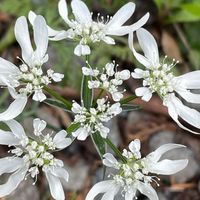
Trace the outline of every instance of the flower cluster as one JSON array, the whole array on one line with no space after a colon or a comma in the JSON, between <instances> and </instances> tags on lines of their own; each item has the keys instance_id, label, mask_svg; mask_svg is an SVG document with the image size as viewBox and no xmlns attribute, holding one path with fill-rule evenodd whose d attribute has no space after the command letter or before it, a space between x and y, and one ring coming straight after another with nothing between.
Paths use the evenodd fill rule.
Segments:
<instances>
[{"instance_id":1,"label":"flower cluster","mask_svg":"<svg viewBox=\"0 0 200 200\"><path fill-rule=\"evenodd\" d=\"M134 55L139 62L145 66L146 70L137 69L132 73L132 77L138 79L143 79L143 87L137 88L136 91L136 95L142 97L143 100L148 101L151 99L153 93L156 92L161 97L163 101L163 105L167 106L169 114L172 118L180 127L189 131L193 133L199 133L189 129L182 124L180 122L178 118L180 117L189 124L199 129L200 129L200 113L196 110L184 105L182 101L177 96L177 94L189 103L197 104L200 103L200 94L195 94L192 90L200 88L200 81L199 79L200 75L200 71L196 71L185 74L181 76L175 77L171 71L171 69L178 63L173 60L173 63L169 65L165 63L165 59L162 64L159 58L158 47L154 38L146 29L140 28L136 32L139 43L141 47L144 52L145 56L137 53L133 46L133 34L129 34L129 45Z\"/></svg>"},{"instance_id":2,"label":"flower cluster","mask_svg":"<svg viewBox=\"0 0 200 200\"><path fill-rule=\"evenodd\" d=\"M127 35L129 32L134 31L139 28L145 24L149 17L149 12L144 16L137 22L131 25L127 26L122 25L131 17L134 12L135 8L135 4L130 2L124 6L112 17L108 16L105 18L99 13L97 17L97 22L92 20L93 15L83 1L79 0L72 0L71 6L75 19L71 20L68 17L68 11L67 6L65 0L60 0L58 6L59 13L65 22L70 28L66 31L64 30L60 31L56 31L49 27L48 30L49 38L56 41L68 38L68 39L72 39L79 42L74 51L75 54L79 56L84 55L88 55L91 53L90 44L102 41L113 46L115 43L114 39L109 36L118 36ZM36 14L32 10L29 14L29 19L32 24L35 20Z\"/></svg>"},{"instance_id":3,"label":"flower cluster","mask_svg":"<svg viewBox=\"0 0 200 200\"><path fill-rule=\"evenodd\" d=\"M92 68L84 67L82 69L83 74L86 76L91 76L93 80L89 81L88 82L88 86L90 89L99 88L100 88L110 93L111 94L114 101L120 101L123 97L123 92L126 90L122 91L119 91L119 85L120 87L123 83L123 81L128 80L130 77L130 72L129 70L117 71L117 69L118 65L115 65L115 62L111 63L107 63L105 67L103 68L101 74L100 71L98 69L94 69L94 71Z\"/></svg>"},{"instance_id":4,"label":"flower cluster","mask_svg":"<svg viewBox=\"0 0 200 200\"><path fill-rule=\"evenodd\" d=\"M160 160L163 154L170 150L177 148L183 148L183 145L173 144L167 144L163 145L156 150L145 157L141 159L140 148L140 141L136 139L129 144L129 150L124 149L123 154L126 162L122 163L116 160L116 159L112 154L108 153L104 155L103 165L114 168L117 172L116 175L111 175L107 176L112 180L107 180L100 182L93 186L93 187L87 195L86 200L93 200L97 195L101 193L105 193L101 199L113 199L116 194L121 191L122 196L127 200L132 200L136 195L137 189L151 200L159 200L156 192L151 185L152 182L154 182L159 186L158 182L160 179L155 176L149 175L149 173L168 175L174 174L180 171L186 167L188 163L188 160L167 160L169 159Z\"/></svg>"},{"instance_id":5,"label":"flower cluster","mask_svg":"<svg viewBox=\"0 0 200 200\"><path fill-rule=\"evenodd\" d=\"M11 193L19 185L21 181L26 180L29 175L35 179L34 185L40 172L40 167L45 174L49 184L52 196L56 199L64 199L64 192L62 188L60 179L63 179L64 181L68 181L68 173L63 167L64 165L62 161L55 158L52 152L56 150L60 150L65 148L71 144L71 139L66 137L67 133L63 130L59 132L52 138L49 134L45 135L42 133L46 126L46 122L38 118L33 121L34 132L33 133L36 139L28 138L23 128L17 121L13 120L7 121L5 122L8 126L12 132L1 131L1 139L0 144L7 145L13 148L7 153L11 153L14 155L12 156L0 159L0 175L7 173L12 173L8 180L5 184L0 185L0 196L5 196Z\"/></svg>"},{"instance_id":6,"label":"flower cluster","mask_svg":"<svg viewBox=\"0 0 200 200\"><path fill-rule=\"evenodd\" d=\"M8 109L4 112L0 114L0 120L3 121L12 119L18 116L23 110L25 106L29 95L33 94L32 99L40 102L45 101L46 97L42 90L44 86L49 84L53 81L57 82L61 81L64 75L59 73L56 73L50 68L45 76L41 66L48 61L48 55L46 54L48 43L48 35L47 26L45 20L42 16L37 16L34 22L33 27L34 35L34 39L36 46L35 52L32 47L29 33L27 21L25 17L21 17L17 19L15 26L15 35L17 40L21 47L22 51L22 58L24 59L19 58L23 63L18 67L6 60L0 57L0 85L8 88L10 93L15 100Z\"/></svg>"},{"instance_id":7,"label":"flower cluster","mask_svg":"<svg viewBox=\"0 0 200 200\"><path fill-rule=\"evenodd\" d=\"M72 133L75 138L76 136L78 140L85 140L88 136L90 134L97 132L99 132L102 137L106 139L108 132L109 134L109 128L105 127L103 123L107 122L115 116L119 114L122 110L120 106L120 103L116 103L112 105L111 106L109 102L106 103L106 98L101 98L103 99L98 99L96 103L97 105L96 107L92 108L89 109L89 110L75 102L73 103L72 108L72 112L75 114L75 118L73 123L79 123L80 125L80 129L79 127L76 131Z\"/></svg>"}]
</instances>

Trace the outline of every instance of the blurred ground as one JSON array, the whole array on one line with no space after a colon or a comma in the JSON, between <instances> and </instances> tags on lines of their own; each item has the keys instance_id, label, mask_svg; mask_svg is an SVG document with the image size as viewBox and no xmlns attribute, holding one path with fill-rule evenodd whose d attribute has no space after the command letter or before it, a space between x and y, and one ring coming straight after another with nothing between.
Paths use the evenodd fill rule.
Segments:
<instances>
[{"instance_id":1,"label":"blurred ground","mask_svg":"<svg viewBox=\"0 0 200 200\"><path fill-rule=\"evenodd\" d=\"M142 151L144 156L162 144L174 142L186 145L187 149L170 153L167 156L171 158L182 158L188 157L190 161L188 166L185 170L174 176L166 177L162 177L161 187L155 189L159 192L160 200L200 200L200 137L186 132L180 129L168 116L166 109L162 105L162 103L156 95L149 103L145 103L138 99L131 103L139 105L143 108L138 111L123 113L108 124L111 130L110 136L115 144L121 149L127 147L128 143L138 137L142 142ZM179 0L175 1L149 0L136 0L137 7L136 12L133 18L134 21L142 16L149 10L152 16L146 26L155 36L158 42L161 53L165 54L182 62L173 70L178 74L200 68L200 42L199 38L200 22L200 6L198 0L190 1ZM90 139L84 142L75 141L69 148L57 154L64 162L70 174L70 182L65 186L66 194L66 199L75 200L84 200L86 194L91 186L96 182L102 180L103 173L101 162ZM16 18L20 15L26 15L30 9L35 9L39 13L46 16L48 22L60 29L65 26L60 19L58 21L57 6L57 1L39 0L0 0L0 53L2 57L18 64L15 56L20 55L20 50L14 38L13 31L13 26ZM50 43L49 53L50 59L46 67L52 67L60 72L65 73L66 77L64 81L60 86L51 86L63 96L71 100L74 99L79 101L79 89L82 60L73 55L73 43L65 41L55 43ZM39 105L30 101L29 105L23 114L17 119L23 123L28 133L31 134L32 130L31 126L33 117L37 116L45 120L50 124L49 129L55 131L68 126L73 118L67 113L59 109L50 107L44 104ZM102 44L94 52L91 59L92 64L99 66L105 65L108 60L116 59L122 69L127 68L132 71L138 64L127 47L127 39L123 38L118 41L118 46L110 47ZM4 199L13 200L26 200L30 198L33 200L50 200L49 190L45 178L40 176L36 186L32 186L32 179L22 183L18 189L11 195ZM93 11L113 14L123 4L129 1L113 0L89 0L85 2L95 10ZM9 96L6 90L1 89L0 107L2 111L7 107ZM135 88L142 83L131 80L126 82L127 95L133 93ZM0 147L0 156L5 157L7 150L5 147ZM195 108L200 110L200 106L196 105ZM123 199L118 195L117 200ZM146 197L138 196L142 200ZM0 182L7 178L3 177ZM106 46L107 52L104 51Z\"/></svg>"}]
</instances>

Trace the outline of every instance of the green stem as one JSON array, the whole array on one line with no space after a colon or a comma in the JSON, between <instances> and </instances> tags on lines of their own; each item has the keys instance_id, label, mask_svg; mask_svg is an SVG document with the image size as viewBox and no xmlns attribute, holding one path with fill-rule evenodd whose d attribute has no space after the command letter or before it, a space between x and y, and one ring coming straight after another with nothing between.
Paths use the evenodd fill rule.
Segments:
<instances>
[{"instance_id":1,"label":"green stem","mask_svg":"<svg viewBox=\"0 0 200 200\"><path fill-rule=\"evenodd\" d=\"M124 157L117 147L115 146L109 138L106 138L105 141L110 147L116 155L120 158L123 163L127 163L126 159Z\"/></svg>"},{"instance_id":2,"label":"green stem","mask_svg":"<svg viewBox=\"0 0 200 200\"><path fill-rule=\"evenodd\" d=\"M138 97L135 95L131 95L133 96L130 96L126 98L121 100L120 103L121 105L129 103L131 101L136 99Z\"/></svg>"},{"instance_id":3,"label":"green stem","mask_svg":"<svg viewBox=\"0 0 200 200\"><path fill-rule=\"evenodd\" d=\"M43 89L47 92L52 96L63 103L63 105L64 103L66 107L69 111L70 109L71 111L72 103L64 98L56 92L50 88L46 86L45 85Z\"/></svg>"},{"instance_id":4,"label":"green stem","mask_svg":"<svg viewBox=\"0 0 200 200\"><path fill-rule=\"evenodd\" d=\"M104 89L101 89L101 90L95 99L93 103L93 107L95 107L98 99L101 97L104 91Z\"/></svg>"}]
</instances>

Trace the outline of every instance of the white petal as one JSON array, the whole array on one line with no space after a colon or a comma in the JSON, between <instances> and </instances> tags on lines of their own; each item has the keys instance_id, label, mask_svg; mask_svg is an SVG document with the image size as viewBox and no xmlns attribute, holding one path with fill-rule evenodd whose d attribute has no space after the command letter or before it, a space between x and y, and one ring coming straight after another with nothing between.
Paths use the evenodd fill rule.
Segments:
<instances>
[{"instance_id":1,"label":"white petal","mask_svg":"<svg viewBox=\"0 0 200 200\"><path fill-rule=\"evenodd\" d=\"M196 104L199 104L200 102L200 94L195 94L187 90L183 91L176 91L180 96L188 102Z\"/></svg>"},{"instance_id":2,"label":"white petal","mask_svg":"<svg viewBox=\"0 0 200 200\"><path fill-rule=\"evenodd\" d=\"M107 136L110 131L110 129L104 126L103 125L100 129L100 133L101 137L106 138L107 138Z\"/></svg>"},{"instance_id":3,"label":"white petal","mask_svg":"<svg viewBox=\"0 0 200 200\"><path fill-rule=\"evenodd\" d=\"M196 70L198 71L193 71L180 76L176 77L177 80L181 81L181 85L182 85L187 89L199 89L200 87L200 70Z\"/></svg>"},{"instance_id":4,"label":"white petal","mask_svg":"<svg viewBox=\"0 0 200 200\"><path fill-rule=\"evenodd\" d=\"M105 36L103 39L104 42L108 44L113 45L115 44L115 40L112 38L108 36Z\"/></svg>"},{"instance_id":5,"label":"white petal","mask_svg":"<svg viewBox=\"0 0 200 200\"><path fill-rule=\"evenodd\" d=\"M129 144L129 149L133 152L137 149L139 151L141 147L141 143L139 139L136 139Z\"/></svg>"},{"instance_id":6,"label":"white petal","mask_svg":"<svg viewBox=\"0 0 200 200\"><path fill-rule=\"evenodd\" d=\"M145 28L141 28L136 31L138 40L141 47L144 53L146 58L150 61L151 61L154 66L153 67L159 66L159 58L158 47L156 41L151 33L144 29Z\"/></svg>"},{"instance_id":7,"label":"white petal","mask_svg":"<svg viewBox=\"0 0 200 200\"><path fill-rule=\"evenodd\" d=\"M49 184L51 194L54 199L59 200L65 200L65 196L63 188L61 182L59 178L47 172L45 174L48 182Z\"/></svg>"},{"instance_id":8,"label":"white petal","mask_svg":"<svg viewBox=\"0 0 200 200\"><path fill-rule=\"evenodd\" d=\"M1 78L1 77L5 77L5 78L12 75L16 76L19 75L20 71L15 65L8 61L0 57L0 82L1 86L3 84Z\"/></svg>"},{"instance_id":9,"label":"white petal","mask_svg":"<svg viewBox=\"0 0 200 200\"><path fill-rule=\"evenodd\" d=\"M103 181L98 183L93 186L87 195L85 199L86 200L94 200L94 199L98 194L108 192L106 191L110 191L110 188L114 185L115 187L114 181L112 180L106 180L108 181Z\"/></svg>"},{"instance_id":10,"label":"white petal","mask_svg":"<svg viewBox=\"0 0 200 200\"><path fill-rule=\"evenodd\" d=\"M88 8L84 2L80 0L72 0L71 6L72 8L73 13L76 19L76 21L77 21L81 24L89 24L93 21L92 20L91 14Z\"/></svg>"},{"instance_id":11,"label":"white petal","mask_svg":"<svg viewBox=\"0 0 200 200\"><path fill-rule=\"evenodd\" d=\"M19 145L19 141L20 143L19 139L16 138L12 132L8 132L6 131L0 130L0 139L1 137L0 142L1 145L6 145L10 146Z\"/></svg>"},{"instance_id":12,"label":"white petal","mask_svg":"<svg viewBox=\"0 0 200 200\"><path fill-rule=\"evenodd\" d=\"M116 92L112 94L112 96L113 100L117 102L121 100L123 98L123 94L119 92Z\"/></svg>"},{"instance_id":13,"label":"white petal","mask_svg":"<svg viewBox=\"0 0 200 200\"><path fill-rule=\"evenodd\" d=\"M151 99L152 95L152 94L151 90L145 87L139 87L141 88L137 88L135 91L135 94L140 97L142 97L142 101L143 100L147 102Z\"/></svg>"},{"instance_id":14,"label":"white petal","mask_svg":"<svg viewBox=\"0 0 200 200\"><path fill-rule=\"evenodd\" d=\"M139 62L143 65L148 68L151 67L151 62L146 58L142 55L136 52L136 51L133 45L133 33L130 33L128 39L128 41L129 47L138 61Z\"/></svg>"},{"instance_id":15,"label":"white petal","mask_svg":"<svg viewBox=\"0 0 200 200\"><path fill-rule=\"evenodd\" d=\"M68 17L68 10L67 5L65 0L60 0L58 4L58 8L60 16L61 16L66 23L70 26L71 24L71 22Z\"/></svg>"},{"instance_id":16,"label":"white petal","mask_svg":"<svg viewBox=\"0 0 200 200\"><path fill-rule=\"evenodd\" d=\"M88 137L89 133L86 128L81 127L81 128L78 129L74 132L72 134L75 138L76 136L78 140L82 140L82 141L86 139Z\"/></svg>"},{"instance_id":17,"label":"white petal","mask_svg":"<svg viewBox=\"0 0 200 200\"><path fill-rule=\"evenodd\" d=\"M36 90L32 98L33 100L41 102L45 100L46 98L45 94L41 91L43 90Z\"/></svg>"},{"instance_id":18,"label":"white petal","mask_svg":"<svg viewBox=\"0 0 200 200\"><path fill-rule=\"evenodd\" d=\"M171 117L178 125L180 127L183 129L195 134L199 134L200 133L191 130L181 124L178 118L178 113L176 109L177 109L176 105L172 102L167 102L166 106L168 107L168 112Z\"/></svg>"},{"instance_id":19,"label":"white petal","mask_svg":"<svg viewBox=\"0 0 200 200\"><path fill-rule=\"evenodd\" d=\"M197 128L200 129L200 113L196 110L188 107L184 105L183 104L177 97L176 97L172 99L174 104L176 107L177 114L184 120L188 123Z\"/></svg>"},{"instance_id":20,"label":"white petal","mask_svg":"<svg viewBox=\"0 0 200 200\"><path fill-rule=\"evenodd\" d=\"M136 194L136 189L132 187L125 193L125 200L133 200Z\"/></svg>"},{"instance_id":21,"label":"white petal","mask_svg":"<svg viewBox=\"0 0 200 200\"><path fill-rule=\"evenodd\" d=\"M67 138L67 132L64 130L62 130L56 134L53 140L53 141L56 146L56 148L61 149L63 149L70 145L72 142L73 141L69 138Z\"/></svg>"},{"instance_id":22,"label":"white petal","mask_svg":"<svg viewBox=\"0 0 200 200\"><path fill-rule=\"evenodd\" d=\"M2 113L0 113L0 121L5 121L10 120L16 117L20 114L21 114L27 102L27 97L20 97L16 99L10 104L10 105L7 110Z\"/></svg>"},{"instance_id":23,"label":"white petal","mask_svg":"<svg viewBox=\"0 0 200 200\"><path fill-rule=\"evenodd\" d=\"M64 79L64 74L58 73L53 73L52 77L53 81L58 82L62 81L63 77Z\"/></svg>"},{"instance_id":24,"label":"white petal","mask_svg":"<svg viewBox=\"0 0 200 200\"><path fill-rule=\"evenodd\" d=\"M141 69L137 68L134 70L135 71L131 73L132 77L135 79L139 79L143 78L144 71Z\"/></svg>"},{"instance_id":25,"label":"white petal","mask_svg":"<svg viewBox=\"0 0 200 200\"><path fill-rule=\"evenodd\" d=\"M115 195L119 192L120 186L119 185L117 186L118 185L113 185L110 189L109 191L108 191L103 195L101 200L114 200Z\"/></svg>"},{"instance_id":26,"label":"white petal","mask_svg":"<svg viewBox=\"0 0 200 200\"><path fill-rule=\"evenodd\" d=\"M74 52L75 55L79 56L90 55L91 53L90 47L87 45L82 45L80 44L76 46Z\"/></svg>"},{"instance_id":27,"label":"white petal","mask_svg":"<svg viewBox=\"0 0 200 200\"><path fill-rule=\"evenodd\" d=\"M170 144L165 144L156 149L156 150L148 155L147 154L147 158L151 159L152 160L154 161L152 162L158 162L163 154L164 154L168 151L178 148L182 148L186 147L184 145L169 143Z\"/></svg>"},{"instance_id":28,"label":"white petal","mask_svg":"<svg viewBox=\"0 0 200 200\"><path fill-rule=\"evenodd\" d=\"M0 177L3 174L8 173L12 173L14 172L23 166L24 162L25 161L21 158L15 157L7 157L5 158L1 158L0 161Z\"/></svg>"},{"instance_id":29,"label":"white petal","mask_svg":"<svg viewBox=\"0 0 200 200\"><path fill-rule=\"evenodd\" d=\"M46 122L47 121L41 120L38 118L37 118L33 120L34 134L37 136L41 135L41 132L45 129L47 124Z\"/></svg>"},{"instance_id":30,"label":"white petal","mask_svg":"<svg viewBox=\"0 0 200 200\"><path fill-rule=\"evenodd\" d=\"M103 158L103 164L107 166L108 167L112 167L118 169L119 167L118 166L118 162L114 156L110 153L107 153L103 155L104 160Z\"/></svg>"},{"instance_id":31,"label":"white petal","mask_svg":"<svg viewBox=\"0 0 200 200\"><path fill-rule=\"evenodd\" d=\"M128 3L124 5L124 6L120 8L110 21L107 25L108 27L108 28L112 29L113 28L122 26L133 14L135 10L135 4L131 2Z\"/></svg>"},{"instance_id":32,"label":"white petal","mask_svg":"<svg viewBox=\"0 0 200 200\"><path fill-rule=\"evenodd\" d=\"M188 164L188 160L184 159L186 160L170 160L164 159L166 160L163 160L155 164L152 164L151 168L149 168L149 171L152 173L160 174L165 175L171 175L176 173L184 169Z\"/></svg>"},{"instance_id":33,"label":"white petal","mask_svg":"<svg viewBox=\"0 0 200 200\"><path fill-rule=\"evenodd\" d=\"M36 50L35 52L37 59L42 60L45 55L47 51L48 43L48 34L47 25L45 19L41 16L38 15L35 19L33 25L34 35L34 39L36 46Z\"/></svg>"},{"instance_id":34,"label":"white petal","mask_svg":"<svg viewBox=\"0 0 200 200\"><path fill-rule=\"evenodd\" d=\"M31 44L30 37L28 29L28 26L26 18L23 16L17 19L15 26L15 35L16 39L21 47L22 51L22 57L25 62L29 64L31 64L31 58L33 51L32 45Z\"/></svg>"},{"instance_id":35,"label":"white petal","mask_svg":"<svg viewBox=\"0 0 200 200\"><path fill-rule=\"evenodd\" d=\"M30 11L28 15L28 18L31 24L33 25L34 23L35 18L36 20L37 15L32 11ZM48 31L48 35L49 37L53 37L59 33L61 32L59 31L57 31L48 26L47 27Z\"/></svg>"},{"instance_id":36,"label":"white petal","mask_svg":"<svg viewBox=\"0 0 200 200\"><path fill-rule=\"evenodd\" d=\"M0 185L0 197L3 197L8 195L16 189L21 182L22 181L24 180L26 174L28 169L27 167L24 167L20 169L10 176L8 180L5 184Z\"/></svg>"},{"instance_id":37,"label":"white petal","mask_svg":"<svg viewBox=\"0 0 200 200\"><path fill-rule=\"evenodd\" d=\"M138 186L138 190L143 194L149 198L151 200L159 200L159 199L156 192L153 187L149 184L140 182Z\"/></svg>"},{"instance_id":38,"label":"white petal","mask_svg":"<svg viewBox=\"0 0 200 200\"><path fill-rule=\"evenodd\" d=\"M52 34L52 35L49 39L53 41L58 41L68 38L70 38L69 32L64 30L60 31L55 31L57 32L54 31L55 34L54 35ZM52 28L51 33L52 33L52 29L53 30ZM49 33L49 28L48 31Z\"/></svg>"},{"instance_id":39,"label":"white petal","mask_svg":"<svg viewBox=\"0 0 200 200\"><path fill-rule=\"evenodd\" d=\"M17 138L21 140L22 139L23 139L27 138L26 134L23 127L22 127L20 123L19 123L15 120L8 120L10 121L5 121L5 122L12 132Z\"/></svg>"},{"instance_id":40,"label":"white petal","mask_svg":"<svg viewBox=\"0 0 200 200\"><path fill-rule=\"evenodd\" d=\"M120 36L126 35L130 33L132 33L136 30L142 27L147 21L149 17L149 13L148 13L145 15L139 20L135 23L131 25L127 26L116 27L112 27L112 29L110 28L109 30L109 27L107 27L108 29L106 32L107 35L111 35Z\"/></svg>"},{"instance_id":41,"label":"white petal","mask_svg":"<svg viewBox=\"0 0 200 200\"><path fill-rule=\"evenodd\" d=\"M51 169L51 173L55 176L62 179L67 182L68 182L69 176L68 172L63 168L59 167L52 167Z\"/></svg>"}]
</instances>

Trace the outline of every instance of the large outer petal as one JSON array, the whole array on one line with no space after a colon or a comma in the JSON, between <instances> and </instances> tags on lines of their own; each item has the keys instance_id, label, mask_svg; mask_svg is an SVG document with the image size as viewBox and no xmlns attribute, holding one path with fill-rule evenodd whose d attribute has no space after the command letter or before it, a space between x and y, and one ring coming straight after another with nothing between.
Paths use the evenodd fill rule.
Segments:
<instances>
[{"instance_id":1,"label":"large outer petal","mask_svg":"<svg viewBox=\"0 0 200 200\"><path fill-rule=\"evenodd\" d=\"M93 21L92 20L91 14L88 8L84 2L80 0L72 0L71 6L72 8L73 13L77 21L81 24L89 24Z\"/></svg>"},{"instance_id":2,"label":"large outer petal","mask_svg":"<svg viewBox=\"0 0 200 200\"><path fill-rule=\"evenodd\" d=\"M58 4L58 10L60 15L66 23L70 26L71 24L71 22L68 17L68 10L67 5L65 0L60 0Z\"/></svg>"},{"instance_id":3,"label":"large outer petal","mask_svg":"<svg viewBox=\"0 0 200 200\"><path fill-rule=\"evenodd\" d=\"M31 62L31 58L33 53L33 49L31 44L30 37L28 29L28 26L26 18L23 16L17 19L15 26L15 35L16 39L20 45L22 50L22 57L26 63L30 64Z\"/></svg>"},{"instance_id":4,"label":"large outer petal","mask_svg":"<svg viewBox=\"0 0 200 200\"><path fill-rule=\"evenodd\" d=\"M59 178L51 174L52 173L45 172L46 177L49 184L51 194L54 199L59 200L65 200L65 196L63 188L61 182Z\"/></svg>"},{"instance_id":5,"label":"large outer petal","mask_svg":"<svg viewBox=\"0 0 200 200\"><path fill-rule=\"evenodd\" d=\"M151 67L151 63L147 58L140 54L136 52L136 51L133 45L133 33L130 33L128 39L128 41L129 47L138 61L139 62L147 68Z\"/></svg>"},{"instance_id":6,"label":"large outer petal","mask_svg":"<svg viewBox=\"0 0 200 200\"><path fill-rule=\"evenodd\" d=\"M19 145L20 140L19 139L15 137L15 135L11 132L0 130L0 144L2 145L6 145L10 146Z\"/></svg>"},{"instance_id":7,"label":"large outer petal","mask_svg":"<svg viewBox=\"0 0 200 200\"><path fill-rule=\"evenodd\" d=\"M15 65L8 61L0 57L0 85L6 85L6 84L4 80L5 79L9 76L12 75L17 75L15 76L19 75L20 71ZM3 80L1 79L4 78Z\"/></svg>"},{"instance_id":8,"label":"large outer petal","mask_svg":"<svg viewBox=\"0 0 200 200\"><path fill-rule=\"evenodd\" d=\"M184 145L169 143L170 144L165 144L156 149L155 151L149 154L148 154L146 158L148 159L148 158L154 162L158 162L162 156L164 154L168 151L178 148L182 148L186 147Z\"/></svg>"},{"instance_id":9,"label":"large outer petal","mask_svg":"<svg viewBox=\"0 0 200 200\"><path fill-rule=\"evenodd\" d=\"M140 182L138 185L137 189L143 194L149 198L151 200L159 200L156 192L153 187L149 184Z\"/></svg>"},{"instance_id":10,"label":"large outer petal","mask_svg":"<svg viewBox=\"0 0 200 200\"><path fill-rule=\"evenodd\" d=\"M111 29L120 27L121 26L132 16L135 10L135 4L131 2L128 3L124 5L124 6L120 8L110 21L107 25L107 27Z\"/></svg>"},{"instance_id":11,"label":"large outer petal","mask_svg":"<svg viewBox=\"0 0 200 200\"><path fill-rule=\"evenodd\" d=\"M145 28L141 28L136 31L136 32L139 43L143 51L146 58L154 65L153 67L159 66L159 58L158 47L156 41L151 33L144 29Z\"/></svg>"},{"instance_id":12,"label":"large outer petal","mask_svg":"<svg viewBox=\"0 0 200 200\"><path fill-rule=\"evenodd\" d=\"M68 182L69 176L68 172L63 168L61 167L51 167L50 172L51 170L51 174L57 177L62 179L67 182Z\"/></svg>"},{"instance_id":13,"label":"large outer petal","mask_svg":"<svg viewBox=\"0 0 200 200\"><path fill-rule=\"evenodd\" d=\"M23 181L27 172L28 168L29 167L24 167L20 169L11 175L8 180L5 184L0 185L0 197L3 197L8 195L16 189L21 182L22 181Z\"/></svg>"},{"instance_id":14,"label":"large outer petal","mask_svg":"<svg viewBox=\"0 0 200 200\"><path fill-rule=\"evenodd\" d=\"M120 188L119 184L117 187L117 185L113 185L110 189L109 191L108 191L103 195L101 200L114 200L115 195L119 192Z\"/></svg>"},{"instance_id":15,"label":"large outer petal","mask_svg":"<svg viewBox=\"0 0 200 200\"><path fill-rule=\"evenodd\" d=\"M174 98L171 98L171 102L174 106L178 115L185 121L191 125L199 129L200 129L200 112L199 112L196 110L188 107L184 105L183 104L178 98L174 96Z\"/></svg>"},{"instance_id":16,"label":"large outer petal","mask_svg":"<svg viewBox=\"0 0 200 200\"><path fill-rule=\"evenodd\" d=\"M186 127L182 124L180 122L178 118L179 116L179 114L177 110L177 106L171 101L166 102L165 104L168 108L168 112L171 117L178 125L180 127L183 129L195 134L200 134L199 132L193 131Z\"/></svg>"},{"instance_id":17,"label":"large outer petal","mask_svg":"<svg viewBox=\"0 0 200 200\"><path fill-rule=\"evenodd\" d=\"M14 157L4 157L6 158L1 158L0 161L0 176L5 173L12 173L19 169L20 168L24 165L24 160L22 158Z\"/></svg>"},{"instance_id":18,"label":"large outer petal","mask_svg":"<svg viewBox=\"0 0 200 200\"><path fill-rule=\"evenodd\" d=\"M13 101L10 105L7 110L2 113L0 113L0 121L7 121L12 119L16 117L20 114L21 114L27 102L27 97L22 96L20 97L19 97Z\"/></svg>"},{"instance_id":19,"label":"large outer petal","mask_svg":"<svg viewBox=\"0 0 200 200\"><path fill-rule=\"evenodd\" d=\"M106 27L108 29L106 30L106 34L109 35L122 36L127 34L132 33L136 30L142 27L147 21L149 17L149 13L146 14L139 20L133 24L128 26L129 25L125 26L113 27L109 27L107 23Z\"/></svg>"},{"instance_id":20,"label":"large outer petal","mask_svg":"<svg viewBox=\"0 0 200 200\"><path fill-rule=\"evenodd\" d=\"M181 82L181 85L187 89L199 89L200 87L200 70L196 70L198 71L193 71L177 77L175 79Z\"/></svg>"},{"instance_id":21,"label":"large outer petal","mask_svg":"<svg viewBox=\"0 0 200 200\"><path fill-rule=\"evenodd\" d=\"M187 90L182 90L184 91L180 90L176 90L177 93L184 99L188 102L196 104L200 104L200 94L196 94L191 92Z\"/></svg>"},{"instance_id":22,"label":"large outer petal","mask_svg":"<svg viewBox=\"0 0 200 200\"><path fill-rule=\"evenodd\" d=\"M61 32L62 31L59 31L55 30L48 26L47 27L48 31L48 35L49 37L53 37ZM35 18L36 20L37 15L32 11L30 11L28 15L28 18L31 24L33 25L34 23Z\"/></svg>"},{"instance_id":23,"label":"large outer petal","mask_svg":"<svg viewBox=\"0 0 200 200\"><path fill-rule=\"evenodd\" d=\"M184 169L188 164L188 160L184 159L185 160L170 160L164 159L166 160L163 160L155 164L152 164L150 169L149 167L148 170L152 173L166 175L171 175L176 173Z\"/></svg>"},{"instance_id":24,"label":"large outer petal","mask_svg":"<svg viewBox=\"0 0 200 200\"><path fill-rule=\"evenodd\" d=\"M87 195L85 200L94 200L94 199L98 194L105 193L108 191L110 191L113 186L115 186L114 181L112 180L106 180L108 181L103 181L95 184L91 189Z\"/></svg>"},{"instance_id":25,"label":"large outer petal","mask_svg":"<svg viewBox=\"0 0 200 200\"><path fill-rule=\"evenodd\" d=\"M48 32L47 25L45 20L42 16L38 15L35 19L33 25L34 35L34 39L36 46L35 55L36 53L36 58L40 61L42 61L47 51L48 43Z\"/></svg>"},{"instance_id":26,"label":"large outer petal","mask_svg":"<svg viewBox=\"0 0 200 200\"><path fill-rule=\"evenodd\" d=\"M26 135L24 129L21 125L20 123L19 123L15 120L8 120L10 121L5 121L5 122L11 130L14 135L19 139L21 140L22 138L22 140L28 137Z\"/></svg>"}]
</instances>

